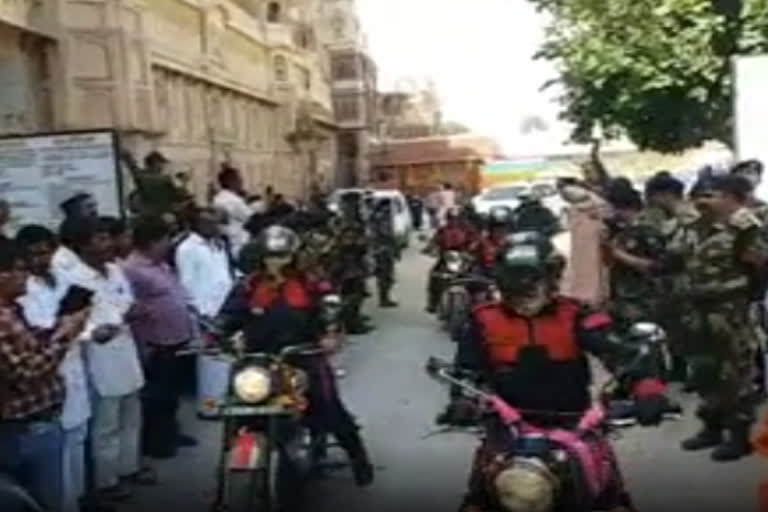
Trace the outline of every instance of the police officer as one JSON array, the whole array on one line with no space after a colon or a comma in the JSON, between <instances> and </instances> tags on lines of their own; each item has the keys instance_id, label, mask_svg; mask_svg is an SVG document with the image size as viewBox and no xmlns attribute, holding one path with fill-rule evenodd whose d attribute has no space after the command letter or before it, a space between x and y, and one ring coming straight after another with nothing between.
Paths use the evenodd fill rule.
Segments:
<instances>
[{"instance_id":1,"label":"police officer","mask_svg":"<svg viewBox=\"0 0 768 512\"><path fill-rule=\"evenodd\" d=\"M399 257L399 248L394 229L391 199L385 198L377 201L370 219L371 245L374 261L374 274L377 282L379 306L383 308L391 308L399 306L390 296L395 279L395 263Z\"/></svg>"},{"instance_id":2,"label":"police officer","mask_svg":"<svg viewBox=\"0 0 768 512\"><path fill-rule=\"evenodd\" d=\"M643 204L639 193L632 188L621 185L608 188L606 198L613 208L614 216L612 223L611 237L607 244L608 255L611 261L610 276L611 291L609 311L620 331L625 331L635 323L643 321L654 321L657 313L658 287L656 276L659 269L659 262L664 252L664 240L660 233L652 226L642 221L641 215Z\"/></svg>"},{"instance_id":3,"label":"police officer","mask_svg":"<svg viewBox=\"0 0 768 512\"><path fill-rule=\"evenodd\" d=\"M612 340L610 334L611 321L605 313L589 310L573 300L559 296L557 291L564 265L564 258L557 253L549 239L536 233L521 233L510 236L510 246L499 251L495 265L497 282L503 297L501 302L481 305L473 311L470 329L458 346L457 367L480 372L485 382L510 405L520 410L577 413L585 411L591 404L590 390L591 380L586 350L602 357L611 368L626 357L632 357L638 352ZM490 510L487 492L474 473L462 510ZM598 508L610 510L631 506L630 495L618 485L609 495L603 497L606 506ZM478 452L475 469L480 469L499 452L494 449L495 440L490 436ZM646 422L658 421L661 412L660 408L646 407ZM536 416L526 418L535 424Z\"/></svg>"},{"instance_id":4,"label":"police officer","mask_svg":"<svg viewBox=\"0 0 768 512\"><path fill-rule=\"evenodd\" d=\"M330 353L337 349L338 341L323 318L319 291L295 265L295 258L300 242L296 233L282 226L273 225L263 230L258 241L262 257L259 266L232 291L216 320L222 335L243 331L249 351L275 353L287 346L316 342ZM362 487L373 482L373 469L355 423L340 398L333 373L324 355L298 362L310 377L309 397L310 404L308 422L314 436L332 433L351 459L355 480Z\"/></svg>"},{"instance_id":5,"label":"police officer","mask_svg":"<svg viewBox=\"0 0 768 512\"><path fill-rule=\"evenodd\" d=\"M701 179L692 190L692 197L702 216L691 225L686 234L687 263L687 302L684 323L691 342L688 355L696 387L701 399L698 415L703 423L702 431L682 443L682 448L689 451L713 448L712 459L716 461L736 460L750 453L749 431L754 419L753 382L755 334L750 324L748 313L753 291L752 287L755 271L763 271L768 260L768 248L761 223L751 211L743 206L750 193L751 185L740 176L727 175Z\"/></svg>"},{"instance_id":6,"label":"police officer","mask_svg":"<svg viewBox=\"0 0 768 512\"><path fill-rule=\"evenodd\" d=\"M560 227L559 221L553 212L542 203L540 197L532 191L528 191L519 196L520 204L513 212L513 220L514 230L519 232L528 231L537 231L549 237L553 236L559 231Z\"/></svg>"}]
</instances>

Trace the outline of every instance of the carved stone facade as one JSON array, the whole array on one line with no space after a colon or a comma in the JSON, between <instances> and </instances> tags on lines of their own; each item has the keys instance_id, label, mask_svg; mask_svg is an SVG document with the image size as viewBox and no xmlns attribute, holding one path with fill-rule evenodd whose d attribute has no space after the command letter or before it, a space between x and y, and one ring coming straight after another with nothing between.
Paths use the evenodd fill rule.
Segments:
<instances>
[{"instance_id":1,"label":"carved stone facade","mask_svg":"<svg viewBox=\"0 0 768 512\"><path fill-rule=\"evenodd\" d=\"M330 72L333 89L334 113L339 128L338 139L338 171L336 177L337 187L370 184L370 159L371 149L376 142L375 135L377 131L377 69L367 50L367 43L357 15L355 0L328 0L323 4L318 28L321 38L325 41L330 51Z\"/></svg>"},{"instance_id":2,"label":"carved stone facade","mask_svg":"<svg viewBox=\"0 0 768 512\"><path fill-rule=\"evenodd\" d=\"M295 1L237 0L0 0L0 133L115 127L121 133L123 145L139 159L154 148L164 152L172 162L172 172L188 172L197 197L204 199L222 161L240 167L251 190L261 189L269 183L288 196L301 197L308 189L307 172L318 174L310 179L329 181L335 167L336 149L327 51L313 39L310 22L319 7ZM309 105L316 131L325 135L304 144L287 142L294 131L297 113L303 105Z\"/></svg>"}]
</instances>

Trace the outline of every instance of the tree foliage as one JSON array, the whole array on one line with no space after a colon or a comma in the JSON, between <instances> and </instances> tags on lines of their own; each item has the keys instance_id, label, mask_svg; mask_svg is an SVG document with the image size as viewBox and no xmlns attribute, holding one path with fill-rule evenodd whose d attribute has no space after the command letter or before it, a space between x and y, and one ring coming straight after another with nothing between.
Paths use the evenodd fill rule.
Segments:
<instances>
[{"instance_id":1,"label":"tree foliage","mask_svg":"<svg viewBox=\"0 0 768 512\"><path fill-rule=\"evenodd\" d=\"M730 143L732 120L732 93L731 56L768 52L768 0L614 0L529 0L550 17L545 43L536 57L554 62L560 77L544 86L559 84L561 88L562 118L574 124L573 139L582 142L590 140L594 126L599 124L608 138L624 134L642 148L670 152L683 150L713 139Z\"/></svg>"}]
</instances>

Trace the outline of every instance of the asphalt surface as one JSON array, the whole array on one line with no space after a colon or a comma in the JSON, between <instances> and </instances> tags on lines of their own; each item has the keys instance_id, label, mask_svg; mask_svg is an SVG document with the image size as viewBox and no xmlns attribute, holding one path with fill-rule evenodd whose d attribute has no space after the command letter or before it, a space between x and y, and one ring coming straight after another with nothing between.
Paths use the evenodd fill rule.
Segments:
<instances>
[{"instance_id":1,"label":"asphalt surface","mask_svg":"<svg viewBox=\"0 0 768 512\"><path fill-rule=\"evenodd\" d=\"M358 418L378 470L375 485L365 489L356 488L347 469L312 485L309 512L374 512L455 511L463 493L472 454L478 440L463 434L444 434L424 439L433 428L432 420L445 403L448 390L425 375L423 367L429 355L450 357L454 346L438 328L434 319L424 313L424 287L429 261L412 250L400 265L396 292L401 308L386 311L370 308L379 329L369 336L352 338L341 357L341 363L349 373L342 383L344 399ZM678 450L679 441L697 428L692 416L695 401L692 397L680 394L687 411L685 419L649 429L636 428L624 432L615 443L628 485L640 511L664 512L674 510L758 512L758 488L761 481L768 482L768 461L755 456L735 463L719 465L711 462L706 453L688 454ZM178 459L156 463L162 484L156 487L141 489L127 510L131 512L172 511L194 512L207 510L212 498L215 463L220 441L218 423L195 420L191 407L182 415L186 430L198 437L201 446L184 449Z\"/></svg>"}]
</instances>

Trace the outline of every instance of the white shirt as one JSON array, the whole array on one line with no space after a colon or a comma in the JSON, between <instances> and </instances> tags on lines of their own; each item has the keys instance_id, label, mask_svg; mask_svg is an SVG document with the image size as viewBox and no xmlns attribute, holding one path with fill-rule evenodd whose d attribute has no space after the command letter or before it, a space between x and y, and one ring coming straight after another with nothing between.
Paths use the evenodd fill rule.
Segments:
<instances>
[{"instance_id":1,"label":"white shirt","mask_svg":"<svg viewBox=\"0 0 768 512\"><path fill-rule=\"evenodd\" d=\"M195 233L190 233L184 241L178 246L175 256L176 268L180 281L191 298L192 303L199 313L205 316L213 317L219 312L234 284L229 257L223 246L207 240Z\"/></svg>"},{"instance_id":2,"label":"white shirt","mask_svg":"<svg viewBox=\"0 0 768 512\"><path fill-rule=\"evenodd\" d=\"M227 189L222 189L215 196L213 202L214 207L227 213L228 218L227 235L230 241L233 250L236 254L248 241L248 234L243 227L244 223L252 216L254 212L243 197Z\"/></svg>"},{"instance_id":3,"label":"white shirt","mask_svg":"<svg viewBox=\"0 0 768 512\"><path fill-rule=\"evenodd\" d=\"M60 245L54 254L51 263L51 267L54 275L61 276L67 279L67 275L75 269L82 262L75 252L64 246Z\"/></svg>"},{"instance_id":4,"label":"white shirt","mask_svg":"<svg viewBox=\"0 0 768 512\"><path fill-rule=\"evenodd\" d=\"M89 333L98 326L109 325L119 326L120 330L114 338L103 344L90 341L85 345L87 368L93 386L98 394L105 397L115 397L127 395L141 389L145 382L135 341L124 319L125 315L134 303L134 298L128 282L121 268L114 264L107 264L107 276L103 275L81 261L69 275L70 282L94 292L93 305L87 329Z\"/></svg>"},{"instance_id":5,"label":"white shirt","mask_svg":"<svg viewBox=\"0 0 768 512\"><path fill-rule=\"evenodd\" d=\"M84 362L81 343L74 343L70 347L65 357L60 364L59 371L65 386L65 399L60 419L62 426L65 430L71 429L83 424L91 417L91 407L88 380ZM56 323L59 304L69 288L69 284L59 276L55 277L53 286L39 276L29 275L27 282L27 287L25 295L18 299L26 319L31 326L43 329L52 329Z\"/></svg>"}]
</instances>

